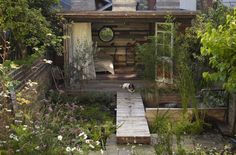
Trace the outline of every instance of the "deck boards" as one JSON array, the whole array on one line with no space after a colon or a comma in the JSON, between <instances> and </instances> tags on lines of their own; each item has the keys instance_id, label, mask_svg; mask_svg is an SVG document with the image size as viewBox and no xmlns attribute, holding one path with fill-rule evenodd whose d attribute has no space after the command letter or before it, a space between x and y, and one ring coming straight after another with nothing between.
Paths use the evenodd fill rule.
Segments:
<instances>
[{"instance_id":1,"label":"deck boards","mask_svg":"<svg viewBox=\"0 0 236 155\"><path fill-rule=\"evenodd\" d=\"M122 91L122 88L119 86L127 82L132 83L136 86L135 87L137 90L144 87L148 87L147 86L152 84L151 82L140 80L114 80L110 79L112 80L89 80L82 83L81 89L79 84L72 87L67 88L67 93L72 94L76 94L80 92L115 92Z\"/></svg>"},{"instance_id":2,"label":"deck boards","mask_svg":"<svg viewBox=\"0 0 236 155\"><path fill-rule=\"evenodd\" d=\"M117 141L118 144L133 143L146 144L150 144L150 133L145 115L144 107L142 99L140 93L119 92L117 92L117 114L116 118L118 128L116 133Z\"/></svg>"}]
</instances>

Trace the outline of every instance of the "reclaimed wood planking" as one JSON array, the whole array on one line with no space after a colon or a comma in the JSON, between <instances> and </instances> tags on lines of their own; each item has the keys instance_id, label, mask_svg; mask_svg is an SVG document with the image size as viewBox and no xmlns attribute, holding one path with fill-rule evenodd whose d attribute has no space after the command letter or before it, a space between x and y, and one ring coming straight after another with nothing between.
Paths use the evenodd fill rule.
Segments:
<instances>
[{"instance_id":1,"label":"reclaimed wood planking","mask_svg":"<svg viewBox=\"0 0 236 155\"><path fill-rule=\"evenodd\" d=\"M146 143L144 144L150 143L150 133L145 115L144 107L141 96L139 93L118 92L117 95L117 117L116 119L118 128L117 131L116 135L117 139L117 143Z\"/></svg>"}]
</instances>

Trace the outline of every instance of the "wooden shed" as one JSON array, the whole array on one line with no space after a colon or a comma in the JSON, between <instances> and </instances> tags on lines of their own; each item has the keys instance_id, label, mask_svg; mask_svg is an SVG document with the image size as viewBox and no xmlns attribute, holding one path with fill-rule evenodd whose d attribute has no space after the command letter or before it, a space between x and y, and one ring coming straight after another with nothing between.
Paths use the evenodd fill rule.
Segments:
<instances>
[{"instance_id":1,"label":"wooden shed","mask_svg":"<svg viewBox=\"0 0 236 155\"><path fill-rule=\"evenodd\" d=\"M173 46L173 37L171 33L173 28L173 23L170 23L170 29L164 31L159 28L161 24L165 24L165 16L171 16L176 20L173 22L177 22L181 24L180 31L191 25L191 20L196 17L197 11L184 10L179 8L169 9L163 8L165 9L147 10L138 10L138 4L136 0L123 1L119 0L114 0L111 4L109 0L105 0L107 3L103 6L112 6L112 11L94 11L88 10L72 9L61 12L58 14L66 18L68 22L64 26L64 34L70 37L64 41L64 62L66 66L70 65L74 59L77 46L78 40L86 40L93 43L93 47L96 48L96 54L89 58L89 61L93 61L93 67L84 67L91 72L86 72L90 75L85 79L137 79L138 77L136 67L139 62L136 57L135 45L140 44L147 42L148 37L158 35L164 35L168 34L169 36L168 46L170 46L170 53ZM164 65L160 65L157 70L157 75L157 81L172 83L173 81L173 70L164 71ZM173 54L169 54L169 58L165 59L170 68L173 68L172 55ZM179 5L175 2L179 0L175 0L172 5ZM160 3L159 0L156 5ZM101 8L97 8L96 9L101 10ZM150 8L154 7L147 7Z\"/></svg>"}]
</instances>

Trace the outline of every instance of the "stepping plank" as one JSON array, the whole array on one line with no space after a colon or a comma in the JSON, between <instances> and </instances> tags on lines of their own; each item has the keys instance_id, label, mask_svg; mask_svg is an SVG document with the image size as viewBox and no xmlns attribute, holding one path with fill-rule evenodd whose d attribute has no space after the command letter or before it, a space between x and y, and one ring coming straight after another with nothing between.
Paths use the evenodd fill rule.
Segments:
<instances>
[{"instance_id":1,"label":"stepping plank","mask_svg":"<svg viewBox=\"0 0 236 155\"><path fill-rule=\"evenodd\" d=\"M120 144L134 143L143 144L150 144L150 132L149 130L147 121L145 117L145 114L143 102L140 94L138 93L121 92L117 92L117 116L116 120L118 128L116 133L117 143Z\"/></svg>"}]
</instances>

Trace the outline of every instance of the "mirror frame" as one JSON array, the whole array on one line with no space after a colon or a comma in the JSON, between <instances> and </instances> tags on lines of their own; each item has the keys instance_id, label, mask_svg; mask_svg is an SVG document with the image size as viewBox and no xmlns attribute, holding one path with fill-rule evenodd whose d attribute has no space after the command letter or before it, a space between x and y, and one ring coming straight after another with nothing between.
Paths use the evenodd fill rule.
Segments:
<instances>
[{"instance_id":1,"label":"mirror frame","mask_svg":"<svg viewBox=\"0 0 236 155\"><path fill-rule=\"evenodd\" d=\"M114 39L115 35L114 31L111 27L107 26L103 26L100 30L99 28L98 36L101 41L106 42L110 42ZM105 29L108 28L112 31L113 35L110 40L103 40L100 33L103 32L101 31Z\"/></svg>"}]
</instances>

